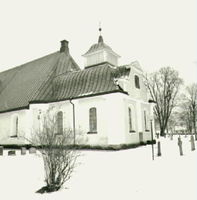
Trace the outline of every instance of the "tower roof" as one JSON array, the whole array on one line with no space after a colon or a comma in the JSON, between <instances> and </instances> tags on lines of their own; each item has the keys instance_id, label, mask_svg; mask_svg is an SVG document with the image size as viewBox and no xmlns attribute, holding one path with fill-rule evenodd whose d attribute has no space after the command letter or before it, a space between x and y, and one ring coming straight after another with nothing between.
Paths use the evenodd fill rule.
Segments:
<instances>
[{"instance_id":1,"label":"tower roof","mask_svg":"<svg viewBox=\"0 0 197 200\"><path fill-rule=\"evenodd\" d=\"M102 35L100 35L98 41L98 43L93 44L85 54L82 55L84 56L88 56L86 55L94 54L94 53L99 51L104 50L111 52L113 54L114 54L118 57L120 57L118 54L113 51L111 47L104 43L104 41Z\"/></svg>"}]
</instances>

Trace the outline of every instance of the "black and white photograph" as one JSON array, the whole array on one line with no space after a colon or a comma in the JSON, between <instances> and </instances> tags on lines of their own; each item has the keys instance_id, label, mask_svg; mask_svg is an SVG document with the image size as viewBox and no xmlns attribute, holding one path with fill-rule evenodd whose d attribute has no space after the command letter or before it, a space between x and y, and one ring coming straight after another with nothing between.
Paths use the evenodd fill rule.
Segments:
<instances>
[{"instance_id":1,"label":"black and white photograph","mask_svg":"<svg viewBox=\"0 0 197 200\"><path fill-rule=\"evenodd\" d=\"M193 0L88 0L79 1L75 0L0 0L0 200L65 200L150 200L197 200L197 35L197 2Z\"/></svg>"}]
</instances>

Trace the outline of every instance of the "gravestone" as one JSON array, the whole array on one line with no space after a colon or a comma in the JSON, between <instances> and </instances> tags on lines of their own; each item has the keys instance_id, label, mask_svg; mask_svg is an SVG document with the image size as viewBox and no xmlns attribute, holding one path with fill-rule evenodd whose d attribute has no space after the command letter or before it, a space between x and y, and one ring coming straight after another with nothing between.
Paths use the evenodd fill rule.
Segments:
<instances>
[{"instance_id":1,"label":"gravestone","mask_svg":"<svg viewBox=\"0 0 197 200\"><path fill-rule=\"evenodd\" d=\"M161 144L159 140L157 144L158 144L158 151L157 156L161 156Z\"/></svg>"},{"instance_id":2,"label":"gravestone","mask_svg":"<svg viewBox=\"0 0 197 200\"><path fill-rule=\"evenodd\" d=\"M191 145L191 150L194 151L195 150L195 146L194 137L192 134L190 139Z\"/></svg>"},{"instance_id":3,"label":"gravestone","mask_svg":"<svg viewBox=\"0 0 197 200\"><path fill-rule=\"evenodd\" d=\"M171 134L170 137L171 140L173 140L173 134Z\"/></svg>"},{"instance_id":4,"label":"gravestone","mask_svg":"<svg viewBox=\"0 0 197 200\"><path fill-rule=\"evenodd\" d=\"M21 155L26 155L26 148L25 147L21 147Z\"/></svg>"},{"instance_id":5,"label":"gravestone","mask_svg":"<svg viewBox=\"0 0 197 200\"><path fill-rule=\"evenodd\" d=\"M9 151L8 152L8 156L15 156L16 155L16 151L15 150L11 150Z\"/></svg>"},{"instance_id":6,"label":"gravestone","mask_svg":"<svg viewBox=\"0 0 197 200\"><path fill-rule=\"evenodd\" d=\"M30 155L31 154L36 153L36 148L35 147L31 147L29 150Z\"/></svg>"},{"instance_id":7,"label":"gravestone","mask_svg":"<svg viewBox=\"0 0 197 200\"><path fill-rule=\"evenodd\" d=\"M143 132L139 132L139 141L142 142L143 142Z\"/></svg>"},{"instance_id":8,"label":"gravestone","mask_svg":"<svg viewBox=\"0 0 197 200\"><path fill-rule=\"evenodd\" d=\"M3 154L3 146L0 146L0 156L4 155Z\"/></svg>"},{"instance_id":9,"label":"gravestone","mask_svg":"<svg viewBox=\"0 0 197 200\"><path fill-rule=\"evenodd\" d=\"M178 142L179 150L181 157L183 155L182 142L180 136L178 138Z\"/></svg>"}]
</instances>

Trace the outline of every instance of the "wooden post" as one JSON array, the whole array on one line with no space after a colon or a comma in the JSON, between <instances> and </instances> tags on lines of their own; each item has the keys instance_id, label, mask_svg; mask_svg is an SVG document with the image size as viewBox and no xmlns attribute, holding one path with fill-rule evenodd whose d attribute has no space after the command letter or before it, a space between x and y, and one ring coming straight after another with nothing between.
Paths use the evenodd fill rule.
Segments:
<instances>
[{"instance_id":1,"label":"wooden post","mask_svg":"<svg viewBox=\"0 0 197 200\"><path fill-rule=\"evenodd\" d=\"M151 139L152 145L151 143L152 149L152 160L154 160L154 149L153 136L153 128L152 119L151 122Z\"/></svg>"}]
</instances>

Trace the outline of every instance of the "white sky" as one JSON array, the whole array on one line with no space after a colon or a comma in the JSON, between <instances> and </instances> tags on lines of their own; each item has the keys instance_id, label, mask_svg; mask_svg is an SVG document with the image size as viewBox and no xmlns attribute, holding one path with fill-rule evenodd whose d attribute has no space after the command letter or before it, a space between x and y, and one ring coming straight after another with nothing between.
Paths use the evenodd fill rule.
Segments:
<instances>
[{"instance_id":1,"label":"white sky","mask_svg":"<svg viewBox=\"0 0 197 200\"><path fill-rule=\"evenodd\" d=\"M184 79L186 84L197 81L197 9L196 0L97 0L73 0L69 1L65 0L0 0L0 71L19 65L59 50L60 41L64 39L68 40L71 54L78 64L83 68L83 58L80 56L87 51L92 44L97 42L98 38L98 25L100 20L102 24L102 33L105 43L112 47L115 52L121 55L120 64L127 64L135 60L139 61L144 71L153 71L165 66L171 66L178 70Z\"/></svg>"}]
</instances>

